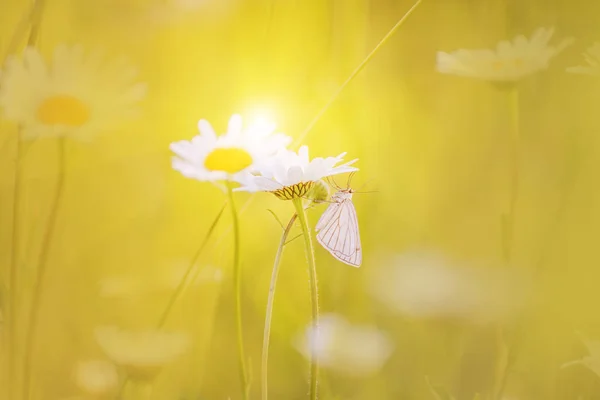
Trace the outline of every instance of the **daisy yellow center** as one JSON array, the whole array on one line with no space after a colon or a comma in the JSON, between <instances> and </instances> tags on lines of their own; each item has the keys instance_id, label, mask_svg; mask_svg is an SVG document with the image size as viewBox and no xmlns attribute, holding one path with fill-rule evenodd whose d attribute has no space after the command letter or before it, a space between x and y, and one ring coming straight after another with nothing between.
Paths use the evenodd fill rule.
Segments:
<instances>
[{"instance_id":1,"label":"daisy yellow center","mask_svg":"<svg viewBox=\"0 0 600 400\"><path fill-rule=\"evenodd\" d=\"M301 182L297 184L286 186L282 188L272 192L276 197L282 200L291 200L297 198L301 198L306 197L315 184L312 180L307 182Z\"/></svg>"},{"instance_id":2,"label":"daisy yellow center","mask_svg":"<svg viewBox=\"0 0 600 400\"><path fill-rule=\"evenodd\" d=\"M229 173L236 173L241 171L248 167L252 164L253 160L250 154L246 150L239 148L217 148L207 155L204 164L207 169L211 171L223 171Z\"/></svg>"},{"instance_id":3,"label":"daisy yellow center","mask_svg":"<svg viewBox=\"0 0 600 400\"><path fill-rule=\"evenodd\" d=\"M88 106L79 99L73 96L67 95L56 95L47 98L41 103L37 111L37 119L42 123L48 125L59 125L73 127L79 127L85 124L90 119L90 111Z\"/></svg>"}]
</instances>

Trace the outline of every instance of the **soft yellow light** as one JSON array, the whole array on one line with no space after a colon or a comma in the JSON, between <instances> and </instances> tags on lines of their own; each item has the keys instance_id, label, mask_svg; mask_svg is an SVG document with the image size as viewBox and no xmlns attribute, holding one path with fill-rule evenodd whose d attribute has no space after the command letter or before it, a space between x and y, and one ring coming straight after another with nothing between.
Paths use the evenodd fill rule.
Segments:
<instances>
[{"instance_id":1,"label":"soft yellow light","mask_svg":"<svg viewBox=\"0 0 600 400\"><path fill-rule=\"evenodd\" d=\"M269 118L265 115L257 115L252 121L249 126L249 129L254 132L254 131L259 132L270 132L274 131L277 125L273 120Z\"/></svg>"},{"instance_id":2,"label":"soft yellow light","mask_svg":"<svg viewBox=\"0 0 600 400\"><path fill-rule=\"evenodd\" d=\"M278 124L275 121L278 119L274 117L274 113L269 108L265 107L256 107L250 109L243 113L244 118L247 122L247 127L249 132L256 133L272 133L276 128Z\"/></svg>"}]
</instances>

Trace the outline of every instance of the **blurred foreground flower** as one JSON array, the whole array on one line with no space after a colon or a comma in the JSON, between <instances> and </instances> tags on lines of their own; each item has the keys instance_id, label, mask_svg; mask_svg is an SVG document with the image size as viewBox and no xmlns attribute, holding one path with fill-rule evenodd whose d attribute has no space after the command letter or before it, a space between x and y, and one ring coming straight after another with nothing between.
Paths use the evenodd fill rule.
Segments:
<instances>
[{"instance_id":1,"label":"blurred foreground flower","mask_svg":"<svg viewBox=\"0 0 600 400\"><path fill-rule=\"evenodd\" d=\"M393 345L388 336L373 326L353 325L340 316L335 314L328 314L321 317L317 333L311 325L307 328L305 334L295 340L296 349L308 358L313 350L322 365L346 374L358 376L377 372L393 352Z\"/></svg>"},{"instance_id":2,"label":"blurred foreground flower","mask_svg":"<svg viewBox=\"0 0 600 400\"><path fill-rule=\"evenodd\" d=\"M548 45L555 29L538 28L529 40L523 35L517 36L512 42L506 41L499 42L495 50L485 49L462 49L449 53L437 52L437 69L440 73L449 74L498 82L513 82L547 68L550 60L572 43L573 39L564 39L555 47Z\"/></svg>"},{"instance_id":3,"label":"blurred foreground flower","mask_svg":"<svg viewBox=\"0 0 600 400\"><path fill-rule=\"evenodd\" d=\"M579 66L567 68L567 72L581 74L593 75L594 76L600 75L600 43L596 42L586 50L583 54L583 56L587 65L583 66Z\"/></svg>"},{"instance_id":4,"label":"blurred foreground flower","mask_svg":"<svg viewBox=\"0 0 600 400\"><path fill-rule=\"evenodd\" d=\"M160 371L162 367L176 359L185 352L190 345L189 335L179 332L167 332L154 330L136 331L125 331L114 326L96 328L95 335L97 341L107 356L116 364L124 368L130 378L136 380L152 380Z\"/></svg>"},{"instance_id":5,"label":"blurred foreground flower","mask_svg":"<svg viewBox=\"0 0 600 400\"><path fill-rule=\"evenodd\" d=\"M329 157L325 158L319 157L309 160L308 146L302 146L297 153L293 151L282 149L276 155L257 166L258 174L253 174L249 172L240 175L239 181L243 186L235 190L253 192L261 191L270 192L280 199L285 200L290 200L307 196L318 180L330 176L359 170L351 166L357 159L352 160L339 166L335 166L341 162L346 153L342 153L336 157Z\"/></svg>"},{"instance_id":6,"label":"blurred foreground flower","mask_svg":"<svg viewBox=\"0 0 600 400\"><path fill-rule=\"evenodd\" d=\"M236 114L230 118L227 132L219 137L207 120L200 120L198 126L201 134L196 136L190 141L180 141L172 143L170 148L177 156L173 158L173 168L189 178L211 182L227 180L236 180L244 171L252 171L257 165L283 148L291 142L291 138L282 134L274 134L275 125L267 126L251 126L244 130L241 116Z\"/></svg>"},{"instance_id":7,"label":"blurred foreground flower","mask_svg":"<svg viewBox=\"0 0 600 400\"><path fill-rule=\"evenodd\" d=\"M392 263L377 270L371 282L371 292L378 299L400 313L423 318L453 318L479 323L502 320L512 318L524 305L526 292L524 281L504 271L470 267L451 263L443 255L433 252L419 252L415 251L398 256Z\"/></svg>"},{"instance_id":8,"label":"blurred foreground flower","mask_svg":"<svg viewBox=\"0 0 600 400\"><path fill-rule=\"evenodd\" d=\"M60 45L54 51L52 62L47 64L37 49L29 48L24 50L22 59L13 56L6 62L6 67L0 74L0 105L3 109L5 117L23 127L24 138L34 138L42 136L73 136L86 139L95 134L112 128L136 114L136 105L146 94L146 85L136 82L136 70L122 61L105 62L98 52L91 53L86 56L81 46L72 46Z\"/></svg>"},{"instance_id":9,"label":"blurred foreground flower","mask_svg":"<svg viewBox=\"0 0 600 400\"><path fill-rule=\"evenodd\" d=\"M92 396L103 397L115 392L118 387L119 381L119 376L115 367L112 363L100 360L93 360L80 363L75 372L75 380L80 389Z\"/></svg>"}]
</instances>

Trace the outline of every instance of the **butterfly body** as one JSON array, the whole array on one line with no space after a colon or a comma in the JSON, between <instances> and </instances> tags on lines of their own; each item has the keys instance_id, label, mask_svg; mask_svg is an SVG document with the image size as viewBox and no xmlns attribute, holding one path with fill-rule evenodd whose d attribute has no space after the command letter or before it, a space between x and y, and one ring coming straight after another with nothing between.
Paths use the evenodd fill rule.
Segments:
<instances>
[{"instance_id":1,"label":"butterfly body","mask_svg":"<svg viewBox=\"0 0 600 400\"><path fill-rule=\"evenodd\" d=\"M322 215L317 224L315 229L317 232L317 241L337 259L347 264L358 268L362 262L362 251L357 216L355 208L352 201L353 190L349 188L347 189L341 189L331 196L331 203Z\"/></svg>"}]
</instances>

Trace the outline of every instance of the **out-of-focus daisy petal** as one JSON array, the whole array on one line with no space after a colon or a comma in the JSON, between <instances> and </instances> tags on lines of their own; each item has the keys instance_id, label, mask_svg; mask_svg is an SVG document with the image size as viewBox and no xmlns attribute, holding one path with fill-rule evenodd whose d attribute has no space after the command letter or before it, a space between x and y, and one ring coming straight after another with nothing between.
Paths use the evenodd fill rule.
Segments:
<instances>
[{"instance_id":1,"label":"out-of-focus daisy petal","mask_svg":"<svg viewBox=\"0 0 600 400\"><path fill-rule=\"evenodd\" d=\"M393 352L393 344L387 335L373 326L365 325L353 325L337 314L326 314L321 316L318 330L314 329L312 325L307 328L303 335L296 338L295 343L296 347L304 356L309 357L314 352L323 366L348 375L357 376L372 374L378 371Z\"/></svg>"},{"instance_id":2,"label":"out-of-focus daisy petal","mask_svg":"<svg viewBox=\"0 0 600 400\"><path fill-rule=\"evenodd\" d=\"M506 41L499 42L495 51L487 49L461 49L451 53L437 52L436 65L438 72L442 73L474 78L496 82L515 82L526 76L530 75L547 68L550 60L572 43L572 39L565 39L556 46L549 46L548 43L555 29L538 28L529 40L523 35L516 36L512 42Z\"/></svg>"}]
</instances>

